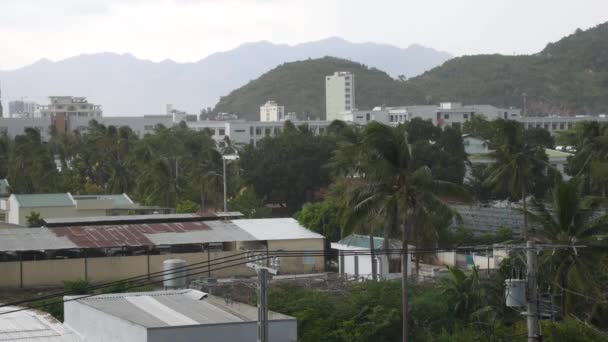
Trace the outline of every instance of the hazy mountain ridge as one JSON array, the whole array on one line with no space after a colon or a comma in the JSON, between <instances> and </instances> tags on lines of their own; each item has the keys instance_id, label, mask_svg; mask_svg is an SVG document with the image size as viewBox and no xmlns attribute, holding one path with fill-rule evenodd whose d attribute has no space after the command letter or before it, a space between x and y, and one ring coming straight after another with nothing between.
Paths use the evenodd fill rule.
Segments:
<instances>
[{"instance_id":1,"label":"hazy mountain ridge","mask_svg":"<svg viewBox=\"0 0 608 342\"><path fill-rule=\"evenodd\" d=\"M282 63L330 55L360 62L386 71L394 77L402 74L410 78L452 58L449 54L416 45L403 49L388 45L371 43L352 43L336 37L323 40L295 45L275 44L266 41L244 44L232 50L215 53L197 62L191 63L179 63L169 60L157 63L137 58L130 54L101 53L80 55L55 62L45 59L19 69L8 71L0 71L0 80L2 87L3 101L7 104L8 100L24 97L46 104L46 97L52 95L65 95L86 96L93 102L103 105L105 115L137 115L163 113L166 103L172 103L177 108L195 112L203 107L216 105L220 97Z\"/></svg>"}]
</instances>

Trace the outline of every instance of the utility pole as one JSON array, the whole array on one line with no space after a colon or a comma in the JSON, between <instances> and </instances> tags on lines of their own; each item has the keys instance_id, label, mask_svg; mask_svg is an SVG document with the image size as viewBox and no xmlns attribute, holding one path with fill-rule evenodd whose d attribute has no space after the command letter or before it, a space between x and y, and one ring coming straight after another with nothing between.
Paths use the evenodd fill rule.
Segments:
<instances>
[{"instance_id":1,"label":"utility pole","mask_svg":"<svg viewBox=\"0 0 608 342\"><path fill-rule=\"evenodd\" d=\"M257 262L263 262L269 257L264 258L259 258L250 263L246 263L248 267L252 268L256 271L258 279L257 296L258 322L257 320L257 342L268 342L269 338L268 327L268 291L267 293L268 277L269 273L274 275L278 274L279 258L272 258L271 267L265 266Z\"/></svg>"},{"instance_id":2,"label":"utility pole","mask_svg":"<svg viewBox=\"0 0 608 342\"><path fill-rule=\"evenodd\" d=\"M528 342L532 342L539 341L538 326L538 311L537 288L537 255L534 241L528 240L526 243L526 267L527 289L527 303L526 308L527 324Z\"/></svg>"}]
</instances>

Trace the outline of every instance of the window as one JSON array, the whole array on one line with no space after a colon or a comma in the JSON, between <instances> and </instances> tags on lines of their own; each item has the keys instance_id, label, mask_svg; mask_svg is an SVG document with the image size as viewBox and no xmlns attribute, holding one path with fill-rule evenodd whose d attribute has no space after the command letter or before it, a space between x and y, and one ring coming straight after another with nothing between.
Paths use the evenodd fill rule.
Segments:
<instances>
[{"instance_id":1,"label":"window","mask_svg":"<svg viewBox=\"0 0 608 342\"><path fill-rule=\"evenodd\" d=\"M451 116L447 113L444 114L444 119L449 119L450 117Z\"/></svg>"},{"instance_id":2,"label":"window","mask_svg":"<svg viewBox=\"0 0 608 342\"><path fill-rule=\"evenodd\" d=\"M349 94L345 94L345 98L349 98L352 96Z\"/></svg>"},{"instance_id":3,"label":"window","mask_svg":"<svg viewBox=\"0 0 608 342\"><path fill-rule=\"evenodd\" d=\"M224 136L225 134L225 129L219 129L219 134L220 136Z\"/></svg>"},{"instance_id":4,"label":"window","mask_svg":"<svg viewBox=\"0 0 608 342\"><path fill-rule=\"evenodd\" d=\"M556 130L557 126L557 124L556 123L552 123L552 127L551 125L552 129L552 130Z\"/></svg>"},{"instance_id":5,"label":"window","mask_svg":"<svg viewBox=\"0 0 608 342\"><path fill-rule=\"evenodd\" d=\"M367 113L366 116L366 121L370 121L370 113Z\"/></svg>"},{"instance_id":6,"label":"window","mask_svg":"<svg viewBox=\"0 0 608 342\"><path fill-rule=\"evenodd\" d=\"M153 130L154 128L154 126L152 125L145 125L144 128L144 130Z\"/></svg>"},{"instance_id":7,"label":"window","mask_svg":"<svg viewBox=\"0 0 608 342\"><path fill-rule=\"evenodd\" d=\"M394 121L394 116L393 115L389 115L389 121L392 122Z\"/></svg>"},{"instance_id":8,"label":"window","mask_svg":"<svg viewBox=\"0 0 608 342\"><path fill-rule=\"evenodd\" d=\"M547 123L546 122L543 126L544 129L549 129L549 124Z\"/></svg>"},{"instance_id":9,"label":"window","mask_svg":"<svg viewBox=\"0 0 608 342\"><path fill-rule=\"evenodd\" d=\"M256 127L255 129L256 135L260 135L262 134L262 130L261 127Z\"/></svg>"},{"instance_id":10,"label":"window","mask_svg":"<svg viewBox=\"0 0 608 342\"><path fill-rule=\"evenodd\" d=\"M245 129L235 129L234 132L237 133L245 133Z\"/></svg>"},{"instance_id":11,"label":"window","mask_svg":"<svg viewBox=\"0 0 608 342\"><path fill-rule=\"evenodd\" d=\"M568 122L567 126L569 130L570 129L574 126L573 125L572 122Z\"/></svg>"},{"instance_id":12,"label":"window","mask_svg":"<svg viewBox=\"0 0 608 342\"><path fill-rule=\"evenodd\" d=\"M468 119L468 114L464 113L466 114L463 114L463 118L466 119Z\"/></svg>"},{"instance_id":13,"label":"window","mask_svg":"<svg viewBox=\"0 0 608 342\"><path fill-rule=\"evenodd\" d=\"M559 124L559 129L562 130L565 128L565 124L562 122L560 123Z\"/></svg>"},{"instance_id":14,"label":"window","mask_svg":"<svg viewBox=\"0 0 608 342\"><path fill-rule=\"evenodd\" d=\"M351 109L350 105L346 105L345 108L346 110L350 110Z\"/></svg>"},{"instance_id":15,"label":"window","mask_svg":"<svg viewBox=\"0 0 608 342\"><path fill-rule=\"evenodd\" d=\"M315 260L314 251L310 250L305 250L307 251L304 251L303 261L303 265L313 265L315 264ZM312 254L314 255L309 255Z\"/></svg>"},{"instance_id":16,"label":"window","mask_svg":"<svg viewBox=\"0 0 608 342\"><path fill-rule=\"evenodd\" d=\"M265 127L265 136L270 136L271 134L271 128L267 127L266 129Z\"/></svg>"},{"instance_id":17,"label":"window","mask_svg":"<svg viewBox=\"0 0 608 342\"><path fill-rule=\"evenodd\" d=\"M349 82L345 82L345 86L349 86L352 84ZM347 89L348 89L348 88L347 87Z\"/></svg>"}]
</instances>

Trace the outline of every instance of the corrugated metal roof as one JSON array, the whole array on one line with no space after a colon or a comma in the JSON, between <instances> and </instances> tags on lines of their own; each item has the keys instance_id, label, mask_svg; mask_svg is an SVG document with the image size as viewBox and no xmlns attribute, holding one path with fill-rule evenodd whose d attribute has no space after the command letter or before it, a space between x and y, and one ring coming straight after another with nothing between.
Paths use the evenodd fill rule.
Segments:
<instances>
[{"instance_id":1,"label":"corrugated metal roof","mask_svg":"<svg viewBox=\"0 0 608 342\"><path fill-rule=\"evenodd\" d=\"M150 246L156 244L148 238L154 234L163 233L169 233L173 235L182 235L177 233L181 233L195 231L209 230L210 228L203 222L174 222L170 223L153 223L139 224L117 225L98 225L74 226L49 228L53 233L59 237L66 237L76 245L81 248L105 248L121 246Z\"/></svg>"},{"instance_id":2,"label":"corrugated metal roof","mask_svg":"<svg viewBox=\"0 0 608 342\"><path fill-rule=\"evenodd\" d=\"M45 218L44 220L47 225L52 226L59 226L63 225L66 226L80 223L103 224L109 225L115 222L160 221L198 220L202 220L202 218L195 214L153 214L151 215L128 215L106 216L73 217L51 218Z\"/></svg>"},{"instance_id":3,"label":"corrugated metal roof","mask_svg":"<svg viewBox=\"0 0 608 342\"><path fill-rule=\"evenodd\" d=\"M21 207L27 208L46 207L70 207L75 206L75 203L68 193L52 193L48 194L13 194L19 203Z\"/></svg>"},{"instance_id":4,"label":"corrugated metal roof","mask_svg":"<svg viewBox=\"0 0 608 342\"><path fill-rule=\"evenodd\" d=\"M77 248L77 245L65 237L59 237L46 228L7 228L5 229L0 229L0 251L8 252L15 251L55 250L62 249L68 249Z\"/></svg>"},{"instance_id":5,"label":"corrugated metal roof","mask_svg":"<svg viewBox=\"0 0 608 342\"><path fill-rule=\"evenodd\" d=\"M77 304L82 304L90 306L108 314L148 328L189 325L202 325L249 321L255 321L257 317L257 308L248 305L237 303L228 303L224 300L213 296L207 296L204 300L205 293L194 290L174 290L168 291L115 294L102 295L76 300ZM271 312L268 319L295 319L295 318ZM65 297L69 299L78 297Z\"/></svg>"},{"instance_id":6,"label":"corrugated metal roof","mask_svg":"<svg viewBox=\"0 0 608 342\"><path fill-rule=\"evenodd\" d=\"M274 218L270 219L244 219L232 220L233 223L255 237L255 240L279 240L302 239L323 239L323 236L307 229L298 223L298 221L292 218Z\"/></svg>"},{"instance_id":7,"label":"corrugated metal roof","mask_svg":"<svg viewBox=\"0 0 608 342\"><path fill-rule=\"evenodd\" d=\"M40 342L78 342L85 341L74 332L53 318L49 314L31 310L26 310L7 314L0 315L0 341L17 341ZM6 312L18 309L18 307L13 307L9 306L0 308L0 312Z\"/></svg>"},{"instance_id":8,"label":"corrugated metal roof","mask_svg":"<svg viewBox=\"0 0 608 342\"><path fill-rule=\"evenodd\" d=\"M259 239L245 231L230 221L205 221L205 224L211 229L185 232L179 234L169 233L164 233L148 234L147 238L155 244L158 245L173 245L178 244L201 243L223 242L242 241L255 241Z\"/></svg>"}]
</instances>

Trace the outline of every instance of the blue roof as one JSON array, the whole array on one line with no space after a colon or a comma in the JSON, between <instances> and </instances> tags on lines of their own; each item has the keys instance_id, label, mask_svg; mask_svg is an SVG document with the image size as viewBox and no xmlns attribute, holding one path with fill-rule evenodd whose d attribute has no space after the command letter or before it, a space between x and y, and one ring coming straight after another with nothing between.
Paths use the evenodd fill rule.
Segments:
<instances>
[{"instance_id":1,"label":"blue roof","mask_svg":"<svg viewBox=\"0 0 608 342\"><path fill-rule=\"evenodd\" d=\"M48 194L14 194L15 198L19 203L21 207L29 208L42 207L70 207L76 205L68 193L50 193Z\"/></svg>"}]
</instances>

